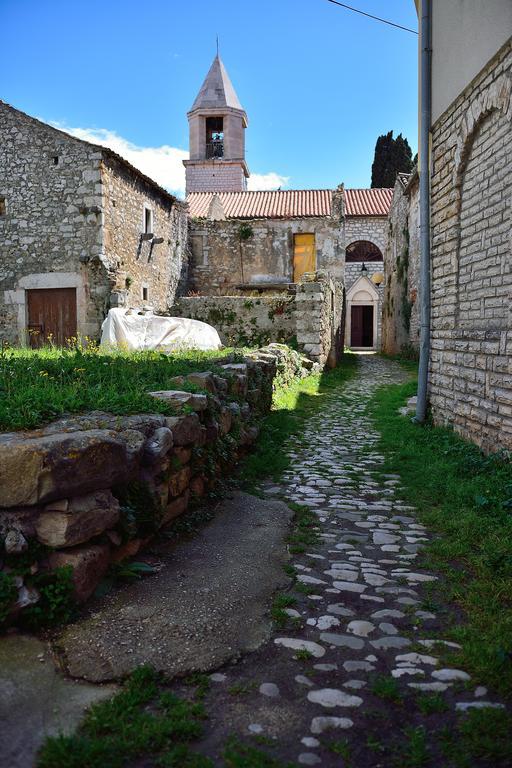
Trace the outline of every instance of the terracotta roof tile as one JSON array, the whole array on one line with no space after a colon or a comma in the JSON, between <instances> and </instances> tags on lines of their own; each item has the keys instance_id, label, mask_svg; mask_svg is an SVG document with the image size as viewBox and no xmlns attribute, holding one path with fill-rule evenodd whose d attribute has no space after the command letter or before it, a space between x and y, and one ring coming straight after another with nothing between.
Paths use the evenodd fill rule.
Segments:
<instances>
[{"instance_id":1,"label":"terracotta roof tile","mask_svg":"<svg viewBox=\"0 0 512 768\"><path fill-rule=\"evenodd\" d=\"M369 188L365 189L345 189L345 216L387 216L389 212L393 194L393 188Z\"/></svg>"},{"instance_id":2,"label":"terracotta roof tile","mask_svg":"<svg viewBox=\"0 0 512 768\"><path fill-rule=\"evenodd\" d=\"M251 219L256 218L293 218L326 217L331 216L334 190L326 189L304 190L251 191L229 192L195 192L188 195L187 200L191 217L206 218L214 194L219 197L227 218ZM345 189L345 216L388 216L394 189Z\"/></svg>"},{"instance_id":3,"label":"terracotta roof tile","mask_svg":"<svg viewBox=\"0 0 512 768\"><path fill-rule=\"evenodd\" d=\"M199 218L207 217L212 197L215 193L220 198L226 217L247 219L256 218L285 218L327 217L331 215L332 207L333 190L326 189L314 190L305 190L248 191L232 192L195 192L188 195L187 200L191 216Z\"/></svg>"}]
</instances>

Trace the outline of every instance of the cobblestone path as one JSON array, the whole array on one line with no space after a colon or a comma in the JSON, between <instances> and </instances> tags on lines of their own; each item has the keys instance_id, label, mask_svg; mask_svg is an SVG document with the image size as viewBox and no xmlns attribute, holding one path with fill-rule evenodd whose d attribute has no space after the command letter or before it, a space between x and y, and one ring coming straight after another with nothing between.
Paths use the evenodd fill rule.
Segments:
<instances>
[{"instance_id":1,"label":"cobblestone path","mask_svg":"<svg viewBox=\"0 0 512 768\"><path fill-rule=\"evenodd\" d=\"M318 516L321 543L292 559L300 587L289 591L298 601L286 609L290 620L285 630L275 630L266 646L211 676L209 735L201 750L211 757L230 732L246 739L254 734L257 745L278 759L300 765L344 766L345 741L352 752L351 766L442 765L442 761L410 763L400 757L401 744L416 733L420 739L425 717L415 703L420 696L436 702L434 718L453 725L458 710L502 705L491 699L485 688L471 685L471 675L445 661L457 646L443 639L443 625L448 619L425 608L425 585L438 578L414 563L429 534L415 518L415 510L400 500L400 477L378 473L383 460L376 447L378 437L365 411L368 400L379 385L403 382L407 377L397 364L375 357L361 357L358 374L327 400L328 408L309 419L301 438L288 446L293 465L279 485L263 486L265 494L309 506Z\"/></svg>"}]
</instances>

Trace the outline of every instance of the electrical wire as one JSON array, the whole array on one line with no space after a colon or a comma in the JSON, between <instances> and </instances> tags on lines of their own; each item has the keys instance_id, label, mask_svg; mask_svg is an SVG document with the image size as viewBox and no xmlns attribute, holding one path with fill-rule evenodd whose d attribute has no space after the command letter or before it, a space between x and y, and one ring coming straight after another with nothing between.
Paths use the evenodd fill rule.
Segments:
<instances>
[{"instance_id":1,"label":"electrical wire","mask_svg":"<svg viewBox=\"0 0 512 768\"><path fill-rule=\"evenodd\" d=\"M330 2L345 9L349 10L380 22L394 27L411 33L417 35L419 35L417 31L395 23L363 11L361 10L345 4L336 0L327 0Z\"/></svg>"}]
</instances>

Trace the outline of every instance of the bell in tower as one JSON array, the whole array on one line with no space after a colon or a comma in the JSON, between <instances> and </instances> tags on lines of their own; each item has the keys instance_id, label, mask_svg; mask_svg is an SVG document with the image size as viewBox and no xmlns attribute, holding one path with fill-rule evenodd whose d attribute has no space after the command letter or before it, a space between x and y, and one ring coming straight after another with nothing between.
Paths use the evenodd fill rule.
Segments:
<instances>
[{"instance_id":1,"label":"bell in tower","mask_svg":"<svg viewBox=\"0 0 512 768\"><path fill-rule=\"evenodd\" d=\"M245 160L245 129L248 123L246 114L240 103L220 57L217 54L196 99L187 115L189 123L189 140L190 158L183 161L186 169L186 194L194 192L246 191L249 172Z\"/></svg>"}]
</instances>

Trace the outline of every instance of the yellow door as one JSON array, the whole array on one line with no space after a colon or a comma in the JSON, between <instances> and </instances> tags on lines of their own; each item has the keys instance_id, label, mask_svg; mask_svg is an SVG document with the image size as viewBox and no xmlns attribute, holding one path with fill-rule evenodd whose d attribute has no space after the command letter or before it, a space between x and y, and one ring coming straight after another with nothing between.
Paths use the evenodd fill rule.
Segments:
<instances>
[{"instance_id":1,"label":"yellow door","mask_svg":"<svg viewBox=\"0 0 512 768\"><path fill-rule=\"evenodd\" d=\"M302 275L307 272L314 272L316 269L315 234L296 234L294 237L294 272L293 279L294 283L298 283Z\"/></svg>"}]
</instances>

